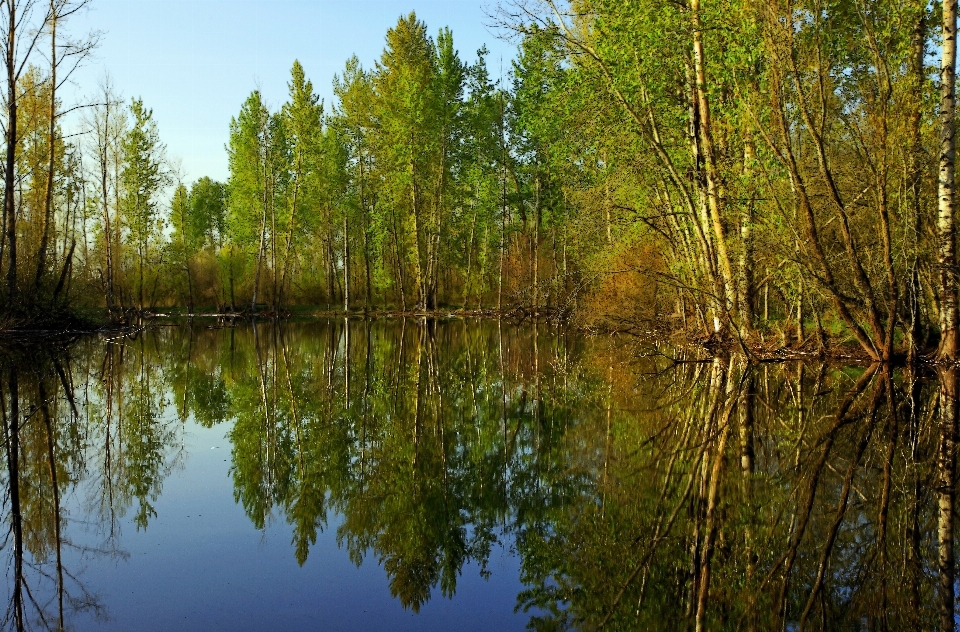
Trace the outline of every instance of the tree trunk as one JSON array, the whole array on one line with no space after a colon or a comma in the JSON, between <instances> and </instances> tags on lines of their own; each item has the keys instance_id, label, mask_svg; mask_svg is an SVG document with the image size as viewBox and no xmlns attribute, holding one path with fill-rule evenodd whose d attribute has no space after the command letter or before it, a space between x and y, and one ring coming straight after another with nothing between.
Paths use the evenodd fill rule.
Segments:
<instances>
[{"instance_id":1,"label":"tree trunk","mask_svg":"<svg viewBox=\"0 0 960 632\"><path fill-rule=\"evenodd\" d=\"M501 152L500 161L500 178L501 182L500 201L501 220L500 225L500 244L497 295L497 308L498 312L502 312L503 277L506 242L505 244L506 204L506 158L507 154L506 145L506 141L504 137L505 129L505 110L502 91L500 94L500 119L499 124Z\"/></svg>"},{"instance_id":2,"label":"tree trunk","mask_svg":"<svg viewBox=\"0 0 960 632\"><path fill-rule=\"evenodd\" d=\"M139 278L138 285L138 307L141 312L144 308L143 294L144 274L143 274L145 254L145 246L142 242L138 250L138 274Z\"/></svg>"},{"instance_id":3,"label":"tree trunk","mask_svg":"<svg viewBox=\"0 0 960 632\"><path fill-rule=\"evenodd\" d=\"M363 222L363 239L364 259L366 283L365 294L365 306L368 311L372 307L372 279L369 246L369 216L367 210L365 199L364 177L363 166L363 155L361 150L360 157L360 193L361 207Z\"/></svg>"},{"instance_id":4,"label":"tree trunk","mask_svg":"<svg viewBox=\"0 0 960 632\"><path fill-rule=\"evenodd\" d=\"M421 225L422 223L420 215L421 211L419 202L418 189L416 181L416 172L413 160L411 160L409 166L411 181L411 192L412 213L415 243L416 243L415 271L415 279L417 290L417 309L422 310L426 309L426 284L423 273L424 249L421 237Z\"/></svg>"},{"instance_id":5,"label":"tree trunk","mask_svg":"<svg viewBox=\"0 0 960 632\"><path fill-rule=\"evenodd\" d=\"M257 261L257 266L251 308L253 312L256 312L261 273L265 248L267 215L267 194L266 171L266 163L264 162L263 198L262 201L263 205L259 245Z\"/></svg>"},{"instance_id":6,"label":"tree trunk","mask_svg":"<svg viewBox=\"0 0 960 632\"><path fill-rule=\"evenodd\" d=\"M699 122L699 132L704 161L705 171L707 207L714 236L714 244L720 276L717 280L722 287L720 294L725 298L724 313L719 316L729 323L738 305L733 269L727 248L725 232L722 222L719 191L720 185L720 176L716 161L716 153L714 148L712 122L707 92L706 65L703 41L703 26L701 22L701 11L700 0L691 0L690 6L693 34L693 53L695 88L695 101ZM742 315L738 326L736 322L730 323L739 328L743 324Z\"/></svg>"},{"instance_id":7,"label":"tree trunk","mask_svg":"<svg viewBox=\"0 0 960 632\"><path fill-rule=\"evenodd\" d=\"M391 215L393 226L394 245L396 266L397 278L402 311L406 312L405 279L399 229L397 221L397 215L396 210L392 210Z\"/></svg>"},{"instance_id":8,"label":"tree trunk","mask_svg":"<svg viewBox=\"0 0 960 632\"><path fill-rule=\"evenodd\" d=\"M34 292L39 291L41 282L46 266L46 261L50 229L54 185L56 125L56 91L57 85L56 28L57 18L55 2L51 0L50 5L51 40L51 86L50 91L48 145L48 169L45 194L43 231L39 248L37 266L34 284Z\"/></svg>"},{"instance_id":9,"label":"tree trunk","mask_svg":"<svg viewBox=\"0 0 960 632\"><path fill-rule=\"evenodd\" d=\"M955 195L955 115L956 97L955 93L957 0L944 0L943 8L942 38L943 42L940 75L941 88L940 111L940 140L938 194L938 261L940 276L940 318L941 338L938 356L941 361L953 362L957 360L958 351L957 328L957 303L955 229L954 215Z\"/></svg>"},{"instance_id":10,"label":"tree trunk","mask_svg":"<svg viewBox=\"0 0 960 632\"><path fill-rule=\"evenodd\" d=\"M285 290L292 244L296 221L296 211L298 202L300 183L302 176L302 149L297 156L297 165L294 174L294 187L291 205L289 224L287 235L283 260L283 268L280 283L278 305L283 303L283 295Z\"/></svg>"},{"instance_id":11,"label":"tree trunk","mask_svg":"<svg viewBox=\"0 0 960 632\"><path fill-rule=\"evenodd\" d=\"M533 306L534 314L539 313L539 253L541 205L541 180L538 174L536 181L536 192L534 212L534 223L532 253L532 272L533 294Z\"/></svg>"},{"instance_id":12,"label":"tree trunk","mask_svg":"<svg viewBox=\"0 0 960 632\"><path fill-rule=\"evenodd\" d=\"M744 203L741 219L740 231L741 245L739 309L743 327L748 331L753 330L755 317L755 292L754 285L755 281L753 265L753 232L755 197L751 187L750 197ZM743 173L748 187L754 186L752 181L756 156L754 144L748 133L744 148L744 158Z\"/></svg>"},{"instance_id":13,"label":"tree trunk","mask_svg":"<svg viewBox=\"0 0 960 632\"><path fill-rule=\"evenodd\" d=\"M271 301L275 312L279 310L278 281L279 281L277 259L277 232L275 198L275 185L276 175L274 171L274 165L272 160L269 156L269 147L268 152L267 164L269 165L268 176L268 202L270 210L271 220L271 234L270 238L271 250L272 284L272 292Z\"/></svg>"},{"instance_id":14,"label":"tree trunk","mask_svg":"<svg viewBox=\"0 0 960 632\"><path fill-rule=\"evenodd\" d=\"M477 221L476 201L474 200L472 204L473 208L473 215L469 237L467 245L467 265L463 291L463 296L461 308L466 309L469 294L470 282L473 254L475 229Z\"/></svg>"},{"instance_id":15,"label":"tree trunk","mask_svg":"<svg viewBox=\"0 0 960 632\"><path fill-rule=\"evenodd\" d=\"M109 117L110 109L109 96L106 97L104 107L104 126L102 134L102 142L99 147L101 163L101 179L104 222L104 240L107 278L106 283L106 299L108 310L113 310L115 304L114 297L114 277L112 243L112 234L109 207L108 179L109 161Z\"/></svg>"},{"instance_id":16,"label":"tree trunk","mask_svg":"<svg viewBox=\"0 0 960 632\"><path fill-rule=\"evenodd\" d=\"M230 258L228 266L229 286L231 312L236 312L235 285L233 251L233 246L230 246Z\"/></svg>"},{"instance_id":17,"label":"tree trunk","mask_svg":"<svg viewBox=\"0 0 960 632\"><path fill-rule=\"evenodd\" d=\"M15 203L15 161L17 141L17 100L16 49L17 3L12 1L7 2L8 20L8 32L6 56L6 64L8 88L7 104L7 121L4 207L7 255L8 259L7 282L7 303L12 306L18 303L17 252L17 223Z\"/></svg>"},{"instance_id":18,"label":"tree trunk","mask_svg":"<svg viewBox=\"0 0 960 632\"><path fill-rule=\"evenodd\" d=\"M189 313L192 315L194 312L194 296L192 280L192 275L189 257L188 257L185 263L188 283L188 303Z\"/></svg>"},{"instance_id":19,"label":"tree trunk","mask_svg":"<svg viewBox=\"0 0 960 632\"><path fill-rule=\"evenodd\" d=\"M72 279L73 261L73 257L76 245L76 241L73 237L69 250L64 257L64 263L53 293L53 302L56 303L66 285L66 292L65 296L68 301L70 285L69 280Z\"/></svg>"},{"instance_id":20,"label":"tree trunk","mask_svg":"<svg viewBox=\"0 0 960 632\"><path fill-rule=\"evenodd\" d=\"M120 178L121 170L121 158L119 148L120 140L119 135L114 141L113 182L114 205L113 240L114 251L113 255L115 276L119 273L124 280L123 269L122 246L122 229L120 196L121 188ZM124 288L122 284L119 290L119 304L122 310L125 306ZM126 299L132 299L128 295Z\"/></svg>"},{"instance_id":21,"label":"tree trunk","mask_svg":"<svg viewBox=\"0 0 960 632\"><path fill-rule=\"evenodd\" d=\"M349 224L346 209L344 209L343 224L343 238L344 242L343 246L344 266L343 276L344 280L343 293L343 303L345 312L349 312L350 308L350 270L349 263L350 259L349 240Z\"/></svg>"},{"instance_id":22,"label":"tree trunk","mask_svg":"<svg viewBox=\"0 0 960 632\"><path fill-rule=\"evenodd\" d=\"M908 308L910 320L907 333L908 361L912 365L918 361L923 335L921 316L920 242L922 227L922 205L921 201L922 181L922 169L921 162L924 150L921 133L921 126L923 102L924 60L926 33L926 0L919 0L917 4L918 16L912 43L911 60L911 107L909 125L912 147L910 152L908 168L908 181L910 204L912 213L909 240L911 260L908 283Z\"/></svg>"},{"instance_id":23,"label":"tree trunk","mask_svg":"<svg viewBox=\"0 0 960 632\"><path fill-rule=\"evenodd\" d=\"M325 249L327 291L328 296L327 305L329 310L335 298L335 263L333 253L332 236L332 232L329 221L329 214L333 212L328 209L327 233L327 237L325 241Z\"/></svg>"}]
</instances>

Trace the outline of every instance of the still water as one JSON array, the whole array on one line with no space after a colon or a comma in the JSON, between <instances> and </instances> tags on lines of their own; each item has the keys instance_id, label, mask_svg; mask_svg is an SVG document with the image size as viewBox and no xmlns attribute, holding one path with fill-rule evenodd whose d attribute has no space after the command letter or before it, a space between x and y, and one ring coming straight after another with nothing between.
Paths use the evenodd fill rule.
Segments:
<instances>
[{"instance_id":1,"label":"still water","mask_svg":"<svg viewBox=\"0 0 960 632\"><path fill-rule=\"evenodd\" d=\"M657 630L857 630L953 628L955 619L954 493L957 377L860 366L778 363L747 367L733 360L700 361L632 340L492 321L336 320L220 328L203 325L154 328L129 337L89 337L59 348L7 347L0 358L0 406L4 428L0 552L5 566L4 629L130 630L555 630L560 629Z\"/></svg>"}]
</instances>

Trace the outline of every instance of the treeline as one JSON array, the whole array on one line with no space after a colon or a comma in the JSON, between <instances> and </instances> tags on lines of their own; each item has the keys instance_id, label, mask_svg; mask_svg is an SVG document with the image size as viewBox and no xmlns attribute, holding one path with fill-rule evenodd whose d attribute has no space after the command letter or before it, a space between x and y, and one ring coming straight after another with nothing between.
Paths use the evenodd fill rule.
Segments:
<instances>
[{"instance_id":1,"label":"treeline","mask_svg":"<svg viewBox=\"0 0 960 632\"><path fill-rule=\"evenodd\" d=\"M334 80L334 103L321 103L300 64L293 64L287 103L272 109L255 90L230 124L228 181L176 186L170 205L159 202L178 180L166 163L151 111L137 100L124 108L108 86L90 113L83 140L71 144L59 131L53 78L34 68L15 80L24 114L12 162L3 245L7 296L15 298L35 276L54 298L142 310L165 306L280 313L297 304L352 310L516 309L577 314L588 322L636 328L681 330L749 353L784 344L821 350L833 342L852 342L877 361L937 349L942 360L957 356L954 154L955 46L955 3L873 1L848 3L739 1L629 4L592 0L567 3L529 1L502 9L502 26L519 34L519 51L506 72L490 72L486 50L464 62L446 28L433 37L414 14L400 18L375 66L365 70L354 57Z\"/></svg>"},{"instance_id":2,"label":"treeline","mask_svg":"<svg viewBox=\"0 0 960 632\"><path fill-rule=\"evenodd\" d=\"M568 236L562 217L562 185L543 169L532 108L542 88L527 86L522 67L515 68L513 91L505 90L492 79L484 48L470 64L461 59L448 29L431 38L425 25L412 13L387 32L385 50L373 69L364 69L354 57L334 80L335 102L328 107L319 100L299 63L293 63L287 102L273 112L255 90L230 124L229 175L220 203L205 193L217 185L201 179L191 190L180 188L174 196L172 244L179 256L181 292L192 305L195 300L236 309L263 303L276 310L295 303L354 309L434 310L440 306L479 309L519 305L557 309L569 289Z\"/></svg>"},{"instance_id":3,"label":"treeline","mask_svg":"<svg viewBox=\"0 0 960 632\"><path fill-rule=\"evenodd\" d=\"M295 305L422 312L439 308L504 309L525 306L538 310L566 309L565 299L579 278L575 263L584 240L570 238L562 182L547 169L537 119L545 78L524 79L531 69L515 64L509 91L491 78L484 48L470 64L461 59L448 28L434 38L412 13L388 31L382 58L368 71L353 57L334 81L335 103L323 104L298 61L292 67L287 103L271 110L258 90L252 93L230 124L229 177L225 184L203 177L187 187L167 160L152 111L138 98L125 102L106 80L85 110L82 134L68 141L58 121L60 105L49 107L51 77L32 69L38 111L52 111L54 149L37 149L40 160L54 155L53 168L15 167L19 179L12 195L19 242L35 242L37 212L23 203L33 196L52 210L44 225L57 247L38 263L53 289L40 302L107 307L113 314L175 306L221 312L268 311L278 314ZM8 271L31 267L36 258L29 249L6 261ZM24 297L22 277L6 289L11 299ZM28 137L43 139L46 119L39 117ZM21 80L17 91L32 96Z\"/></svg>"},{"instance_id":4,"label":"treeline","mask_svg":"<svg viewBox=\"0 0 960 632\"><path fill-rule=\"evenodd\" d=\"M956 357L956 276L953 183L953 44L954 6L920 2L802 3L692 2L682 4L583 2L520 2L503 12L503 25L519 34L519 49L506 77L494 81L483 50L471 64L462 62L448 30L433 38L412 13L387 33L385 52L371 70L352 60L335 80L335 101L326 111L295 64L288 103L272 113L254 92L231 125L230 180L225 184L222 243L208 236L202 285L187 276L188 293L203 292L206 303L316 304L425 310L444 307L575 311L589 321L633 327L681 329L746 352L786 344L817 349L846 340L878 361L935 349L945 360ZM929 65L941 53L941 72Z\"/></svg>"}]
</instances>

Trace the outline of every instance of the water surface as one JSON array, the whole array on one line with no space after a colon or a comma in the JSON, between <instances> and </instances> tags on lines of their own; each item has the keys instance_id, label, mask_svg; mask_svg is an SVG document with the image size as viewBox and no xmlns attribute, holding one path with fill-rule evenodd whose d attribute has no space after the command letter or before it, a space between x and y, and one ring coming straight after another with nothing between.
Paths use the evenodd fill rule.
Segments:
<instances>
[{"instance_id":1,"label":"water surface","mask_svg":"<svg viewBox=\"0 0 960 632\"><path fill-rule=\"evenodd\" d=\"M484 321L334 320L221 328L201 325L155 328L127 338L86 338L62 349L11 347L3 352L0 400L4 423L3 509L8 531L0 543L6 566L4 627L12 629L124 630L418 629L452 630L593 629L928 629L953 626L956 375L828 364L747 366L735 360L698 361L628 339L585 336L568 330Z\"/></svg>"}]
</instances>

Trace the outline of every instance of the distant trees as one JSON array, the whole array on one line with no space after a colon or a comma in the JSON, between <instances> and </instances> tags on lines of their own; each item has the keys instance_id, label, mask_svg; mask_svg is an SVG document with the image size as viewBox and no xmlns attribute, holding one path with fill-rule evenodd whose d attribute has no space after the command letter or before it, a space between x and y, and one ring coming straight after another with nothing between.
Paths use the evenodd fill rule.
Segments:
<instances>
[{"instance_id":1,"label":"distant trees","mask_svg":"<svg viewBox=\"0 0 960 632\"><path fill-rule=\"evenodd\" d=\"M210 278L209 272L217 268L217 259L225 232L225 187L207 177L203 177L194 183L189 190L181 182L175 190L170 210L170 237L167 260L179 269L186 286L185 302L192 314L196 299L201 297L214 300L218 303L222 302L217 286ZM208 271L206 278L197 278L199 272Z\"/></svg>"}]
</instances>

